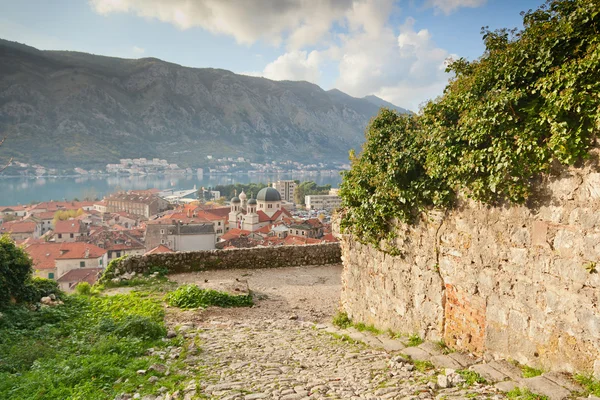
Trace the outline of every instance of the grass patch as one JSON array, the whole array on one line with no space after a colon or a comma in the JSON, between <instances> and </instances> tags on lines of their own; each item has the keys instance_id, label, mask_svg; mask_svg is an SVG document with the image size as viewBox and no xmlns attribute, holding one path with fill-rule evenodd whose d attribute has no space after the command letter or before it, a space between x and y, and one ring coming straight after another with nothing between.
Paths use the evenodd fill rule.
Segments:
<instances>
[{"instance_id":1,"label":"grass patch","mask_svg":"<svg viewBox=\"0 0 600 400\"><path fill-rule=\"evenodd\" d=\"M524 378L529 378L538 376L542 375L543 371L535 368L524 365L521 365L520 367L522 371L522 374Z\"/></svg>"},{"instance_id":2,"label":"grass patch","mask_svg":"<svg viewBox=\"0 0 600 400\"><path fill-rule=\"evenodd\" d=\"M174 372L167 377L164 373L149 370L151 365L164 363L159 357L146 355L149 348L162 349L178 344L176 340L165 340L164 311L159 300L142 293L132 293L124 295L101 296L67 295L63 305L33 309L22 306L14 306L4 310L0 319L0 399L102 399L113 398L122 393L158 394L158 388L164 386L171 390L180 390L186 379ZM146 375L138 375L136 370L148 370ZM148 381L154 375L158 380L154 385Z\"/></svg>"},{"instance_id":3,"label":"grass patch","mask_svg":"<svg viewBox=\"0 0 600 400\"><path fill-rule=\"evenodd\" d=\"M195 285L182 285L174 291L167 294L164 298L169 305L184 309L203 308L211 306L226 307L249 307L254 304L251 295L234 295L210 289L202 289Z\"/></svg>"},{"instance_id":4,"label":"grass patch","mask_svg":"<svg viewBox=\"0 0 600 400\"><path fill-rule=\"evenodd\" d=\"M600 381L594 378L590 375L584 374L578 374L574 376L575 381L582 385L586 391L586 395L590 394L597 397L600 397Z\"/></svg>"},{"instance_id":5,"label":"grass patch","mask_svg":"<svg viewBox=\"0 0 600 400\"><path fill-rule=\"evenodd\" d=\"M352 324L352 320L348 317L347 313L340 311L338 311L336 315L333 318L332 323L336 326L341 329L345 329L351 326Z\"/></svg>"},{"instance_id":6,"label":"grass patch","mask_svg":"<svg viewBox=\"0 0 600 400\"><path fill-rule=\"evenodd\" d=\"M505 394L508 399L517 400L549 400L547 396L537 394L533 393L527 389L516 388Z\"/></svg>"},{"instance_id":7,"label":"grass patch","mask_svg":"<svg viewBox=\"0 0 600 400\"><path fill-rule=\"evenodd\" d=\"M435 368L433 364L429 361L427 361L413 360L412 362L416 370L420 372L424 372Z\"/></svg>"},{"instance_id":8,"label":"grass patch","mask_svg":"<svg viewBox=\"0 0 600 400\"><path fill-rule=\"evenodd\" d=\"M446 355L454 352L454 350L447 346L447 344L442 340L436 342L435 343L441 352Z\"/></svg>"},{"instance_id":9,"label":"grass patch","mask_svg":"<svg viewBox=\"0 0 600 400\"><path fill-rule=\"evenodd\" d=\"M357 330L361 332L366 331L373 333L373 334L378 335L382 333L382 332L373 325L372 324L368 325L365 324L361 322L353 325Z\"/></svg>"},{"instance_id":10,"label":"grass patch","mask_svg":"<svg viewBox=\"0 0 600 400\"><path fill-rule=\"evenodd\" d=\"M424 342L424 340L419 336L415 334L413 334L409 336L407 341L406 343L407 347L414 347L418 346Z\"/></svg>"},{"instance_id":11,"label":"grass patch","mask_svg":"<svg viewBox=\"0 0 600 400\"><path fill-rule=\"evenodd\" d=\"M460 375L465 381L463 386L471 386L476 383L481 384L486 384L487 382L481 375L474 371L466 370L457 370L456 373Z\"/></svg>"}]
</instances>

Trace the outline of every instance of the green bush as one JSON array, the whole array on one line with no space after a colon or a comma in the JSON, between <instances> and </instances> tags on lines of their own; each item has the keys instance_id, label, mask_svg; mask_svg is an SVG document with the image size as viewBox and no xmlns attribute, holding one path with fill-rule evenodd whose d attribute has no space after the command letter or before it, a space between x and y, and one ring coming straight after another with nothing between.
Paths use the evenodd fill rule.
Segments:
<instances>
[{"instance_id":1,"label":"green bush","mask_svg":"<svg viewBox=\"0 0 600 400\"><path fill-rule=\"evenodd\" d=\"M482 31L486 50L482 57L471 62L461 59L452 63L448 70L455 74L441 97L427 104L418 115L400 115L384 108L367 129L365 144L359 157L351 156L352 169L344 174L340 189L344 210L340 227L344 232L353 234L360 241L393 253L398 251L394 242L396 221L414 222L419 213L432 207L447 208L452 206L458 194L489 204L524 203L531 197L534 182L556 165L572 165L588 157L600 127L600 42L600 3L595 0L552 0L537 10L523 13L523 31Z\"/></svg>"},{"instance_id":2,"label":"green bush","mask_svg":"<svg viewBox=\"0 0 600 400\"><path fill-rule=\"evenodd\" d=\"M92 286L87 282L81 282L76 285L75 290L77 294L87 296L91 295L92 290Z\"/></svg>"},{"instance_id":3,"label":"green bush","mask_svg":"<svg viewBox=\"0 0 600 400\"><path fill-rule=\"evenodd\" d=\"M38 302L41 297L51 296L49 295L54 294L58 298L63 298L64 294L59 288L59 286L57 282L53 280L39 277L35 277L29 283L35 292L36 296L33 300Z\"/></svg>"},{"instance_id":4,"label":"green bush","mask_svg":"<svg viewBox=\"0 0 600 400\"><path fill-rule=\"evenodd\" d=\"M0 236L0 307L8 305L12 299L19 301L26 301L31 298L33 294L32 289L27 283L31 281L32 272L33 272L31 259L24 250L16 246L13 240L7 235Z\"/></svg>"},{"instance_id":5,"label":"green bush","mask_svg":"<svg viewBox=\"0 0 600 400\"><path fill-rule=\"evenodd\" d=\"M352 321L349 317L346 312L338 311L336 315L333 318L332 322L333 324L341 329L345 329L351 326L352 325Z\"/></svg>"},{"instance_id":6,"label":"green bush","mask_svg":"<svg viewBox=\"0 0 600 400\"><path fill-rule=\"evenodd\" d=\"M165 336L166 332L163 324L157 322L146 316L136 315L127 315L122 320L118 321L109 318L105 318L100 321L98 325L99 331L105 333L111 333L119 337L126 337L137 338L145 340L155 340Z\"/></svg>"},{"instance_id":7,"label":"green bush","mask_svg":"<svg viewBox=\"0 0 600 400\"><path fill-rule=\"evenodd\" d=\"M224 307L248 307L253 305L252 295L232 295L214 290L210 289L202 289L195 285L182 285L174 291L167 294L165 299L169 305L185 309L213 306Z\"/></svg>"}]
</instances>

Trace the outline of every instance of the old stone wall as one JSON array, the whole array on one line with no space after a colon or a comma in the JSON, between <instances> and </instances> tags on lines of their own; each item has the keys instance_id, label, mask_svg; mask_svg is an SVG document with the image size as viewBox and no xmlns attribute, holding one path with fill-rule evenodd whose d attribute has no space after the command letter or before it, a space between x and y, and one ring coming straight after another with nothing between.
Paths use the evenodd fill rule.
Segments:
<instances>
[{"instance_id":1,"label":"old stone wall","mask_svg":"<svg viewBox=\"0 0 600 400\"><path fill-rule=\"evenodd\" d=\"M341 252L339 243L292 246L262 247L238 249L152 254L144 256L134 256L117 260L109 265L100 282L105 282L111 279L133 272L137 274L149 272L152 268L159 267L167 268L170 273L178 273L216 269L273 268L297 266L334 264L341 262Z\"/></svg>"},{"instance_id":2,"label":"old stone wall","mask_svg":"<svg viewBox=\"0 0 600 400\"><path fill-rule=\"evenodd\" d=\"M403 251L402 256L391 256L346 236L342 241L342 257L344 262L342 304L352 319L401 332L415 333L432 340L442 339L452 347L495 358L511 358L525 364L551 370L592 372L600 378L600 209L600 171L597 152L582 168L565 170L559 175L540 182L529 206L492 207L465 200L456 208L445 213L435 212L423 214L416 225L399 225L398 247Z\"/></svg>"}]
</instances>

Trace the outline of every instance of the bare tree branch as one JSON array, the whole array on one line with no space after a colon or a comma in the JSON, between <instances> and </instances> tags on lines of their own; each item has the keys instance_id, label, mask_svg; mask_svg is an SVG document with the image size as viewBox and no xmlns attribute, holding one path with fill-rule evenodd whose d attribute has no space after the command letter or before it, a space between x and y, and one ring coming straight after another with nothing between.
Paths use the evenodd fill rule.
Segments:
<instances>
[{"instance_id":1,"label":"bare tree branch","mask_svg":"<svg viewBox=\"0 0 600 400\"><path fill-rule=\"evenodd\" d=\"M7 164L2 167L0 167L0 173L5 170L8 166L10 166L13 160L12 156L11 158ZM3 144L7 137L6 135L0 142L0 147Z\"/></svg>"}]
</instances>

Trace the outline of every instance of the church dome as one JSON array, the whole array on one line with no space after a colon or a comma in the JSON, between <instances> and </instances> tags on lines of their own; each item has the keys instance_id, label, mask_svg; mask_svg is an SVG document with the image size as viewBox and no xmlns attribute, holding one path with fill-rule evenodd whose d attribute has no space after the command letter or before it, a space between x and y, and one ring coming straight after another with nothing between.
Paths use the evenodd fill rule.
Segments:
<instances>
[{"instance_id":1,"label":"church dome","mask_svg":"<svg viewBox=\"0 0 600 400\"><path fill-rule=\"evenodd\" d=\"M255 205L257 204L257 200L253 198L249 200L247 204L250 205Z\"/></svg>"},{"instance_id":2,"label":"church dome","mask_svg":"<svg viewBox=\"0 0 600 400\"><path fill-rule=\"evenodd\" d=\"M243 201L247 199L247 195L245 194L243 190L242 191L239 196L239 198L242 202Z\"/></svg>"},{"instance_id":3,"label":"church dome","mask_svg":"<svg viewBox=\"0 0 600 400\"><path fill-rule=\"evenodd\" d=\"M236 196L237 197L233 197L231 200L231 203L239 203L241 202L239 198Z\"/></svg>"},{"instance_id":4,"label":"church dome","mask_svg":"<svg viewBox=\"0 0 600 400\"><path fill-rule=\"evenodd\" d=\"M281 197L279 192L274 188L270 187L268 187L260 190L257 195L257 200L261 201L272 202L277 201L281 201Z\"/></svg>"}]
</instances>

